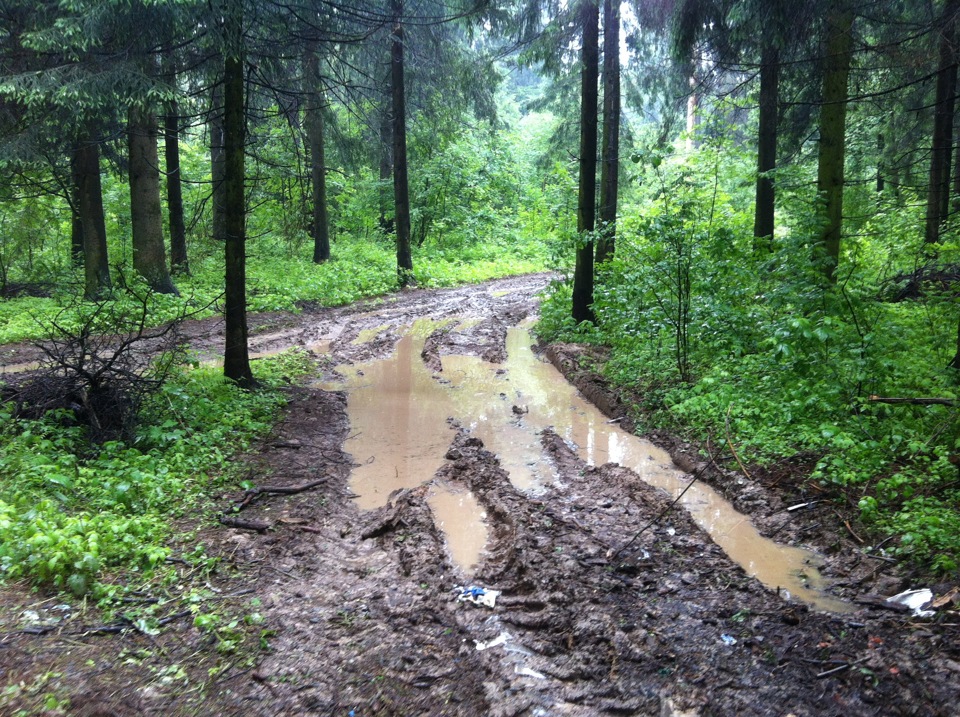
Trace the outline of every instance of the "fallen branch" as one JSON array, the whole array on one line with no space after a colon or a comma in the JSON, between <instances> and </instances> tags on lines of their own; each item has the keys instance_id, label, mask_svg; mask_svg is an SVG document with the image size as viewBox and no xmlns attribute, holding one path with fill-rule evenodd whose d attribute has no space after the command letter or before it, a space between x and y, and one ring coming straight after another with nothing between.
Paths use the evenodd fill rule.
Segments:
<instances>
[{"instance_id":1,"label":"fallen branch","mask_svg":"<svg viewBox=\"0 0 960 717\"><path fill-rule=\"evenodd\" d=\"M820 679L834 674L848 669L869 659L866 657L849 663L846 663L834 668L817 674L815 678Z\"/></svg>"},{"instance_id":2,"label":"fallen branch","mask_svg":"<svg viewBox=\"0 0 960 717\"><path fill-rule=\"evenodd\" d=\"M835 515L839 518L851 536L859 543L863 545L865 542L852 528L848 520L843 518L838 511L834 510Z\"/></svg>"},{"instance_id":3,"label":"fallen branch","mask_svg":"<svg viewBox=\"0 0 960 717\"><path fill-rule=\"evenodd\" d=\"M643 533L662 519L682 498L685 494L699 478L709 465L709 463L704 463L693 475L690 481L673 501L668 505L655 517L645 525L627 542L609 556L611 560L616 558L624 551L632 545Z\"/></svg>"},{"instance_id":4,"label":"fallen branch","mask_svg":"<svg viewBox=\"0 0 960 717\"><path fill-rule=\"evenodd\" d=\"M735 449L730 436L730 427L729 422L731 407L729 404L728 409L725 419L725 433L727 444L730 449L735 460L742 472L748 479L752 480L752 478L738 456Z\"/></svg>"},{"instance_id":5,"label":"fallen branch","mask_svg":"<svg viewBox=\"0 0 960 717\"><path fill-rule=\"evenodd\" d=\"M225 526L238 529L251 530L261 533L269 529L272 525L264 521L252 520L246 520L224 514L220 516L219 522Z\"/></svg>"},{"instance_id":6,"label":"fallen branch","mask_svg":"<svg viewBox=\"0 0 960 717\"><path fill-rule=\"evenodd\" d=\"M257 487L246 490L241 500L232 510L233 513L238 513L250 505L258 496L267 494L280 495L291 495L301 493L326 483L327 478L322 478L297 486L265 486Z\"/></svg>"},{"instance_id":7,"label":"fallen branch","mask_svg":"<svg viewBox=\"0 0 960 717\"><path fill-rule=\"evenodd\" d=\"M958 404L958 399L931 397L919 397L915 398L899 397L882 397L875 395L869 395L869 401L873 403L893 404L932 405L941 405L954 406Z\"/></svg>"}]
</instances>

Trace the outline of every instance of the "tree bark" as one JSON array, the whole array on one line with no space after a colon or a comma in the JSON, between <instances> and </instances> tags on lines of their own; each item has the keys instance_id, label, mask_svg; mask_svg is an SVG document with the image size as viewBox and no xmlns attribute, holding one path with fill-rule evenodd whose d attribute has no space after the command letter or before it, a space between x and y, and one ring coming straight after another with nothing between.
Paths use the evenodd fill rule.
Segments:
<instances>
[{"instance_id":1,"label":"tree bark","mask_svg":"<svg viewBox=\"0 0 960 717\"><path fill-rule=\"evenodd\" d=\"M777 154L779 71L779 52L774 44L768 42L763 45L761 58L760 81L757 175L754 228L755 246L765 252L772 250L775 225L775 196L774 179L768 174L776 168Z\"/></svg>"},{"instance_id":2,"label":"tree bark","mask_svg":"<svg viewBox=\"0 0 960 717\"><path fill-rule=\"evenodd\" d=\"M130 203L134 269L146 279L151 288L159 293L177 293L167 269L165 248L163 240L157 144L158 129L155 115L143 109L131 108L128 114L128 139Z\"/></svg>"},{"instance_id":3,"label":"tree bark","mask_svg":"<svg viewBox=\"0 0 960 717\"><path fill-rule=\"evenodd\" d=\"M396 243L398 277L401 288L410 282L413 267L410 237L410 216L405 117L404 59L403 0L392 0L394 23L391 57L391 78L393 127L394 191Z\"/></svg>"},{"instance_id":4,"label":"tree bark","mask_svg":"<svg viewBox=\"0 0 960 717\"><path fill-rule=\"evenodd\" d=\"M387 182L393 177L393 124L391 108L392 98L388 90L384 92L385 98L382 109L380 128L380 148L379 177L381 184L379 195L379 222L381 230L388 235L394 233L394 219L388 216L388 209L390 201L390 193Z\"/></svg>"},{"instance_id":5,"label":"tree bark","mask_svg":"<svg viewBox=\"0 0 960 717\"><path fill-rule=\"evenodd\" d=\"M112 287L109 270L99 159L99 146L91 131L78 142L75 152L78 189L78 209L82 226L84 270L84 297L89 300L96 299Z\"/></svg>"},{"instance_id":6,"label":"tree bark","mask_svg":"<svg viewBox=\"0 0 960 717\"><path fill-rule=\"evenodd\" d=\"M957 58L954 46L956 39L956 16L960 6L960 0L947 0L944 7L941 26L933 133L925 228L925 240L929 243L939 242L941 227L948 215L951 172L950 168L953 145L952 139L955 107L955 95L957 79Z\"/></svg>"},{"instance_id":7,"label":"tree bark","mask_svg":"<svg viewBox=\"0 0 960 717\"><path fill-rule=\"evenodd\" d=\"M619 154L620 115L621 111L620 77L620 25L619 0L604 0L603 17L604 38L603 53L603 137L601 151L601 169L599 215L601 231L596 248L596 262L601 263L613 257L616 243L616 223L618 202Z\"/></svg>"},{"instance_id":8,"label":"tree bark","mask_svg":"<svg viewBox=\"0 0 960 717\"><path fill-rule=\"evenodd\" d=\"M225 230L225 330L224 375L244 388L252 387L254 381L249 360L245 286L245 218L246 212L244 187L245 171L245 145L244 86L242 44L242 9L237 8L230 12L233 27L227 27L234 46L224 61L224 110L223 114Z\"/></svg>"},{"instance_id":9,"label":"tree bark","mask_svg":"<svg viewBox=\"0 0 960 717\"><path fill-rule=\"evenodd\" d=\"M209 122L212 188L211 193L212 212L211 229L213 240L221 242L226 240L225 186L224 181L225 168L223 86L218 84L213 87L211 95L211 111Z\"/></svg>"},{"instance_id":10,"label":"tree bark","mask_svg":"<svg viewBox=\"0 0 960 717\"><path fill-rule=\"evenodd\" d=\"M170 238L170 259L172 272L189 274L189 270L182 194L181 171L179 151L179 120L177 103L173 102L164 119L164 129L167 197Z\"/></svg>"},{"instance_id":11,"label":"tree bark","mask_svg":"<svg viewBox=\"0 0 960 717\"><path fill-rule=\"evenodd\" d=\"M820 134L818 165L818 190L824 203L823 210L823 226L818 261L822 262L822 271L826 280L830 283L834 282L839 259L842 229L845 149L845 127L849 72L852 58L852 30L854 15L842 1L834 4L827 14L826 56L824 65L822 103L819 126Z\"/></svg>"},{"instance_id":12,"label":"tree bark","mask_svg":"<svg viewBox=\"0 0 960 717\"><path fill-rule=\"evenodd\" d=\"M71 156L70 166L71 170L70 204L71 216L71 259L73 264L78 267L83 266L84 256L82 216L80 212L80 199L82 178L78 148L75 146Z\"/></svg>"},{"instance_id":13,"label":"tree bark","mask_svg":"<svg viewBox=\"0 0 960 717\"><path fill-rule=\"evenodd\" d=\"M578 205L578 246L573 280L572 315L576 322L588 321L596 323L592 307L594 250L592 236L595 226L596 180L598 107L599 51L598 43L599 25L599 3L595 0L585 0L580 9L583 32L581 80L581 112Z\"/></svg>"},{"instance_id":14,"label":"tree bark","mask_svg":"<svg viewBox=\"0 0 960 717\"><path fill-rule=\"evenodd\" d=\"M308 97L306 125L310 158L312 189L312 231L314 243L313 259L314 263L323 263L331 257L327 203L325 155L324 149L323 96L319 86L319 66L316 43L312 43L306 54L305 61L305 80L304 95Z\"/></svg>"}]
</instances>

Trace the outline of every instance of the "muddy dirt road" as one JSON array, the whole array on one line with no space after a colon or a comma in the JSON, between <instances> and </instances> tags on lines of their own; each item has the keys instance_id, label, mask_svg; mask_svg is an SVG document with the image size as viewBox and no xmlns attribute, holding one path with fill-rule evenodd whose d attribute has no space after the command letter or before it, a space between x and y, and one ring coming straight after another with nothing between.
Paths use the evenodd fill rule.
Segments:
<instances>
[{"instance_id":1,"label":"muddy dirt road","mask_svg":"<svg viewBox=\"0 0 960 717\"><path fill-rule=\"evenodd\" d=\"M960 686L960 614L949 601L927 619L883 605L881 598L911 586L888 561L866 558L826 505L787 512L806 497L785 481L777 491L706 464L677 442L662 438L687 474L654 445L637 443L576 395L530 347L523 329L537 313L537 294L549 278L532 275L443 291L413 291L352 307L253 318L252 351L263 353L299 345L317 354L317 378L293 389L285 418L259 452L246 458L253 483L292 486L324 481L301 494L264 496L240 515L270 529L205 528L201 538L222 560L212 587L257 606L268 649L255 665L220 660L203 678L216 648L188 621L171 621L161 635L5 635L0 647L3 672L47 669L69 683L75 714L322 715L779 715L957 715ZM617 397L578 366L580 350L565 345L545 352L615 419L621 410ZM217 320L188 326L192 346L205 358L220 351ZM485 588L474 600L495 598L492 606L456 599L470 585ZM777 543L819 549L820 555L768 546L771 534ZM697 471L698 481L674 509L667 509ZM227 506L241 497L239 490L215 498ZM7 351L8 363L30 357Z\"/></svg>"}]
</instances>

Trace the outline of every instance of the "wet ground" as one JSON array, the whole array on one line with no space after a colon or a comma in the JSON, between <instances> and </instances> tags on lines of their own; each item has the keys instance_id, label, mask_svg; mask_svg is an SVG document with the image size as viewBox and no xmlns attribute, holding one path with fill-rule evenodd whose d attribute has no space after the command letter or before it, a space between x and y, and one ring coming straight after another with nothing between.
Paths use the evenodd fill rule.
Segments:
<instances>
[{"instance_id":1,"label":"wet ground","mask_svg":"<svg viewBox=\"0 0 960 717\"><path fill-rule=\"evenodd\" d=\"M96 634L86 630L95 618L75 608L57 629L38 635L7 628L51 619L60 602L10 586L3 596L0 671L3 682L69 696L76 714L385 715L955 715L960 685L960 614L948 599L927 619L892 609L882 598L916 585L888 559L869 557L846 508L823 499L792 470L743 475L668 436L656 436L658 446L630 435L619 396L579 365L585 350L567 345L534 352L526 331L547 277L533 275L444 291L409 291L376 303L253 318L252 350L265 353L296 345L315 351L318 374L310 384L291 389L289 409L276 431L248 461L251 481L278 487L325 482L300 494L263 496L241 516L271 526L264 531L205 526L201 538L222 561L202 577L183 566L183 582L202 580L220 603L254 614L266 649L254 660L231 655L189 620L171 620L157 633ZM194 348L205 359L219 351L222 326L212 319L186 327ZM499 592L492 607L458 600L459 588L476 586ZM4 363L29 363L29 348L7 348ZM239 490L212 498L226 507L242 497ZM582 390L579 395L553 366L557 366ZM13 696L0 705L36 704ZM938 597L952 586L934 585Z\"/></svg>"}]
</instances>

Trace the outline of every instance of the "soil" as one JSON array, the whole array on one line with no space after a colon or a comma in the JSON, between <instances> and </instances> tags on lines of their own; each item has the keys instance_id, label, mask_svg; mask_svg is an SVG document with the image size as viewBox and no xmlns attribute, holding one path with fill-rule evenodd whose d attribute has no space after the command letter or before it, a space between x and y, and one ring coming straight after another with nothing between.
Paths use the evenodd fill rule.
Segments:
<instances>
[{"instance_id":1,"label":"soil","mask_svg":"<svg viewBox=\"0 0 960 717\"><path fill-rule=\"evenodd\" d=\"M699 715L956 715L960 681L960 613L949 599L928 619L893 609L880 598L918 584L888 559L866 555L870 537L853 522L853 512L806 482L803 462L765 469L730 467L730 455L705 460L697 448L669 435L651 437L670 451L679 467L716 486L769 537L821 550L837 596L850 601L853 612L832 615L786 601L743 572L664 494L619 465L586 466L568 444L548 429L541 435L544 454L560 480L534 495L518 491L481 440L451 421L449 447L436 478L469 488L487 514L488 548L471 576L452 563L427 501L428 485L396 492L382 509L360 511L350 490L349 424L346 394L301 384L291 388L284 418L258 451L243 457L250 481L263 487L312 487L301 492L246 494L239 488L210 498L223 509L250 499L240 517L254 530L186 521L217 561L202 569L179 563L180 583L143 596L163 619L152 629L103 630L95 609L12 583L0 595L0 714L38 714L117 715L649 715L655 717ZM251 351L263 353L296 345L316 348L319 377L335 379L335 366L389 355L404 328L418 318L480 320L462 331L439 327L425 342L422 360L435 372L449 352L503 361L505 329L537 313L537 294L550 279L538 274L441 291L408 290L385 299L336 309L307 306L301 313L251 316ZM580 346L547 347L545 353L601 410L628 423L627 400L582 366L587 353L594 367L604 356ZM221 320L190 323L183 331L201 358L215 358L223 341ZM455 599L467 584L501 591L493 608ZM213 632L195 624L196 604L239 621ZM31 362L31 347L3 347L1 364ZM253 637L256 647L233 652L223 639L235 633ZM194 585L194 610L181 599L163 600ZM941 596L953 585L930 585Z\"/></svg>"}]
</instances>

